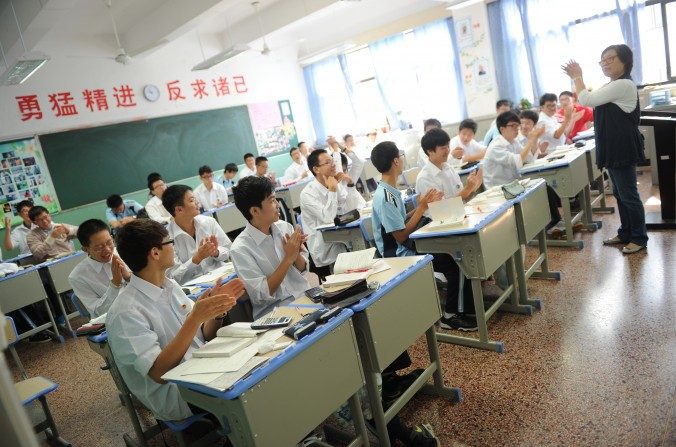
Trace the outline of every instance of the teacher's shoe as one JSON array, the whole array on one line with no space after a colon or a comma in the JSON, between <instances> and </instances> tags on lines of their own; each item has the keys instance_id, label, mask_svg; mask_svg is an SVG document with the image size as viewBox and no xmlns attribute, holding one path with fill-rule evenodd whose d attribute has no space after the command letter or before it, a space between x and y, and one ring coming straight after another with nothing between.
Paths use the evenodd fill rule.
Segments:
<instances>
[{"instance_id":1,"label":"teacher's shoe","mask_svg":"<svg viewBox=\"0 0 676 447\"><path fill-rule=\"evenodd\" d=\"M639 245L632 242L630 242L630 243L623 247L622 249L622 253L627 254L632 254L646 248L646 246Z\"/></svg>"},{"instance_id":2,"label":"teacher's shoe","mask_svg":"<svg viewBox=\"0 0 676 447\"><path fill-rule=\"evenodd\" d=\"M623 244L627 242L623 241L616 235L615 237L607 239L603 241L603 245L608 245Z\"/></svg>"}]
</instances>

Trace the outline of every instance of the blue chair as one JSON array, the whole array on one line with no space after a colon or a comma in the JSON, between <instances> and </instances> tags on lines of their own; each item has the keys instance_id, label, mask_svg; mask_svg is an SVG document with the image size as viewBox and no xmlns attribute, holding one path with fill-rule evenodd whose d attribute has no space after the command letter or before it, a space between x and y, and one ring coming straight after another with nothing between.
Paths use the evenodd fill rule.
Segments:
<instances>
[{"instance_id":1,"label":"blue chair","mask_svg":"<svg viewBox=\"0 0 676 447\"><path fill-rule=\"evenodd\" d=\"M123 433L123 439L127 447L148 447L147 441L160 433L165 426L175 434L179 447L204 447L212 445L224 435L215 430L211 431L198 440L188 444L184 435L185 430L197 422L205 419L206 413L198 414L180 421L162 421L156 419L156 423L148 427L142 427L135 405L143 406L133 395L126 385L115 363L110 347L107 342L107 331L100 334L87 337L90 348L104 359L105 365L100 369L109 371L118 390L120 399L128 414L133 426L136 437L134 440L128 433Z\"/></svg>"},{"instance_id":2,"label":"blue chair","mask_svg":"<svg viewBox=\"0 0 676 447\"><path fill-rule=\"evenodd\" d=\"M16 352L15 345L19 340L14 322L11 317L6 316L5 326L8 342L8 347L20 372L22 379L20 382L15 383L15 388L21 402L24 407L31 405L38 401L42 408L45 417L33 427L36 433L40 433L44 431L49 442L53 444L65 447L71 447L70 443L61 438L50 410L46 398L46 396L58 388L57 384L41 376L29 378Z\"/></svg>"}]
</instances>

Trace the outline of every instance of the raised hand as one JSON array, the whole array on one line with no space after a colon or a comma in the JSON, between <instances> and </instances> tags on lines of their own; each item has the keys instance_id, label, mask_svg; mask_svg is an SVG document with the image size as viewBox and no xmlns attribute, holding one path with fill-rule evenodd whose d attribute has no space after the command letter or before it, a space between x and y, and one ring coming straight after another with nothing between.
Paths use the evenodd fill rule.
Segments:
<instances>
[{"instance_id":1,"label":"raised hand","mask_svg":"<svg viewBox=\"0 0 676 447\"><path fill-rule=\"evenodd\" d=\"M562 70L572 79L574 79L578 77L582 77L582 71L580 65L572 59L565 63L561 66Z\"/></svg>"},{"instance_id":2,"label":"raised hand","mask_svg":"<svg viewBox=\"0 0 676 447\"><path fill-rule=\"evenodd\" d=\"M325 182L328 189L332 192L336 192L338 184L338 180L335 177L331 176L326 176L325 178Z\"/></svg>"},{"instance_id":3,"label":"raised hand","mask_svg":"<svg viewBox=\"0 0 676 447\"><path fill-rule=\"evenodd\" d=\"M443 192L442 192L433 188L426 192L423 196L418 198L418 207L422 209L426 211L430 203L443 199Z\"/></svg>"},{"instance_id":4,"label":"raised hand","mask_svg":"<svg viewBox=\"0 0 676 447\"><path fill-rule=\"evenodd\" d=\"M483 169L479 169L471 173L467 178L466 185L470 187L471 191L476 191L481 185L483 181Z\"/></svg>"},{"instance_id":5,"label":"raised hand","mask_svg":"<svg viewBox=\"0 0 676 447\"><path fill-rule=\"evenodd\" d=\"M464 154L464 149L460 147L457 147L451 151L451 155L455 158L458 159L462 159L462 158Z\"/></svg>"}]
</instances>

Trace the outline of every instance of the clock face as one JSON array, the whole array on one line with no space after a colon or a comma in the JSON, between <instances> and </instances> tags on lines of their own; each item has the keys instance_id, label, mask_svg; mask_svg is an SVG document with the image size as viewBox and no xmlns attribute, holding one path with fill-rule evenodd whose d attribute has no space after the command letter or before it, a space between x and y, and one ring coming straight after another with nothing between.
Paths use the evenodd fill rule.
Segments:
<instances>
[{"instance_id":1,"label":"clock face","mask_svg":"<svg viewBox=\"0 0 676 447\"><path fill-rule=\"evenodd\" d=\"M160 92L158 87L154 85L150 84L144 86L143 90L143 94L146 99L151 102L154 102L158 100L160 96Z\"/></svg>"}]
</instances>

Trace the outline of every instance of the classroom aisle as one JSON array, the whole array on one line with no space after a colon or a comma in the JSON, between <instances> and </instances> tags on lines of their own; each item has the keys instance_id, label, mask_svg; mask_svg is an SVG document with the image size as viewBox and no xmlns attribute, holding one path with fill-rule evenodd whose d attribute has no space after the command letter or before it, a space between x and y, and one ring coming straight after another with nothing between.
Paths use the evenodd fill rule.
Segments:
<instances>
[{"instance_id":1,"label":"classroom aisle","mask_svg":"<svg viewBox=\"0 0 676 447\"><path fill-rule=\"evenodd\" d=\"M550 248L550 269L562 271L562 282L535 280L529 282L529 295L543 299L544 309L531 317L499 313L489 323L489 333L493 339L505 341L506 352L502 354L443 344L439 348L444 362L446 384L462 387L464 402L453 405L436 398L418 396L403 410L404 419L411 423L430 422L444 446L676 446L676 416L674 410L676 391L676 240L674 232L651 232L648 251L630 256L622 255L619 248L602 246L601 241L613 235L620 218L616 214L595 216L603 221L603 228L595 233L580 233L586 247L582 250ZM50 396L50 405L64 438L79 446L96 445L104 447L124 445L120 434L133 431L108 373L98 369L102 362L88 347L84 339L69 340L63 345L22 343L16 348L30 375L43 375L59 383L59 389ZM650 188L650 174L647 170L639 179L641 194L645 199L655 192ZM415 363L426 359L424 345L421 339L410 351ZM162 447L164 441L158 436L150 445ZM165 433L168 445L173 445L171 434ZM528 261L536 255L529 248Z\"/></svg>"}]
</instances>

